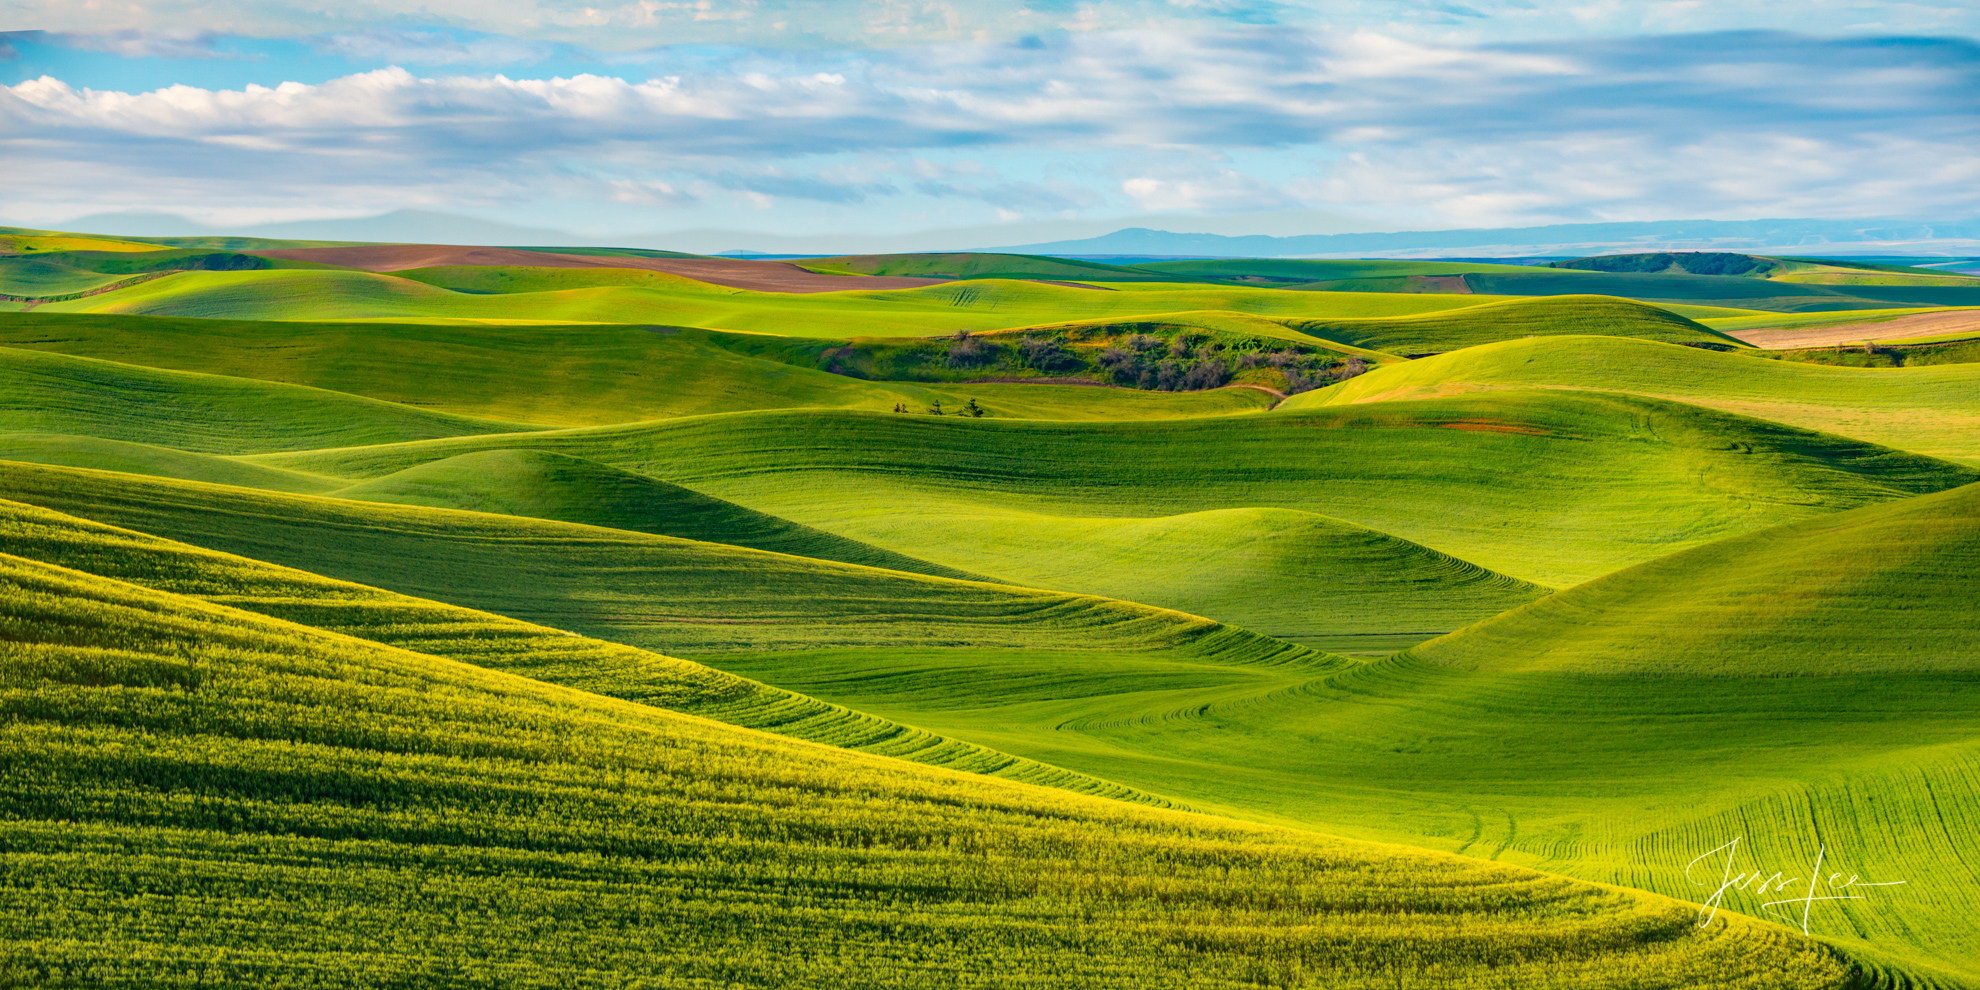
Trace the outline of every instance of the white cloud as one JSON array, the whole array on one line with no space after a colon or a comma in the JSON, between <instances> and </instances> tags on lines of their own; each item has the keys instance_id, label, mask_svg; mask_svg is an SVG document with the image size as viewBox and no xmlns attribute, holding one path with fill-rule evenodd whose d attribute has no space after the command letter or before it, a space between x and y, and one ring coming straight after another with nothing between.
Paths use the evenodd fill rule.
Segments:
<instances>
[{"instance_id":1,"label":"white cloud","mask_svg":"<svg viewBox=\"0 0 1980 990\"><path fill-rule=\"evenodd\" d=\"M1163 178L1143 176L1126 179L1120 188L1142 210L1152 212L1191 211L1240 212L1284 208L1296 204L1288 194L1264 182L1229 169L1189 178Z\"/></svg>"}]
</instances>

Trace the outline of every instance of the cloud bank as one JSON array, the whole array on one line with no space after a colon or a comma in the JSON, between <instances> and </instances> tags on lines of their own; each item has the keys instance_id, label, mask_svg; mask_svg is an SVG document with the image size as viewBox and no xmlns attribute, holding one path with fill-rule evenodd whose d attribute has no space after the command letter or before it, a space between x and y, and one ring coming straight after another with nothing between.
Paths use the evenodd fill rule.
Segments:
<instances>
[{"instance_id":1,"label":"cloud bank","mask_svg":"<svg viewBox=\"0 0 1980 990\"><path fill-rule=\"evenodd\" d=\"M369 212L400 206L483 206L557 199L641 212L638 229L686 225L745 210L808 218L911 217L935 204L975 219L1164 211L1335 210L1425 227L1691 216L1975 216L1980 204L1980 44L1947 38L1818 38L1766 31L1509 45L1428 44L1378 33L1238 27L1218 32L1090 31L1010 42L956 42L879 50L650 52L637 73L532 77L382 68L321 82L215 89L178 85L146 92L97 91L48 74L0 89L0 136L14 198L29 192L52 218L103 209L203 210L247 220L296 216L301 206ZM388 52L404 35L370 37Z\"/></svg>"}]
</instances>

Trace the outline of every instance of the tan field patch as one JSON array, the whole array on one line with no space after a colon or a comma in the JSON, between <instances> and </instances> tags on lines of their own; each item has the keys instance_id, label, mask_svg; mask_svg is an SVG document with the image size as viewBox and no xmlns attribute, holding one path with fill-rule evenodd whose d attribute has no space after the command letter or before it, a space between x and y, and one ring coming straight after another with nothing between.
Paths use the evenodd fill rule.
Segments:
<instances>
[{"instance_id":1,"label":"tan field patch","mask_svg":"<svg viewBox=\"0 0 1980 990\"><path fill-rule=\"evenodd\" d=\"M1980 309L1919 314L1880 321L1833 324L1811 327L1757 328L1725 332L1759 348L1778 350L1863 343L1868 340L1885 341L1929 337L1968 332L1980 333Z\"/></svg>"}]
</instances>

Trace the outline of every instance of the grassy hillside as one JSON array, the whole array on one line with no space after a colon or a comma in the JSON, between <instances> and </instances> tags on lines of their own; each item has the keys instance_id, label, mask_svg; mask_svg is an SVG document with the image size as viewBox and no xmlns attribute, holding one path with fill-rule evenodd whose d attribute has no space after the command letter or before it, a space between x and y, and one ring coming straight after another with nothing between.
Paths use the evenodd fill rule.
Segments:
<instances>
[{"instance_id":1,"label":"grassy hillside","mask_svg":"<svg viewBox=\"0 0 1980 990\"><path fill-rule=\"evenodd\" d=\"M1220 510L1159 519L1072 518L986 508L947 516L919 541L900 531L885 532L890 541L918 545L1016 584L1075 590L1216 617L1272 636L1330 650L1387 654L1529 601L1549 590L1499 575L1399 539L1312 513L1264 509ZM592 462L548 453L506 450L460 455L336 491L339 498L471 509L676 536L949 577L972 575L767 516L681 488ZM929 528L925 520L901 528Z\"/></svg>"},{"instance_id":2,"label":"grassy hillside","mask_svg":"<svg viewBox=\"0 0 1980 990\"><path fill-rule=\"evenodd\" d=\"M318 389L213 375L160 370L45 352L0 347L0 431L65 434L172 447L206 454L288 450L535 429L527 425L476 419Z\"/></svg>"},{"instance_id":3,"label":"grassy hillside","mask_svg":"<svg viewBox=\"0 0 1980 990\"><path fill-rule=\"evenodd\" d=\"M925 385L865 382L811 368L815 355L793 356L794 341L757 335L647 326L502 326L369 323L291 323L36 313L0 320L0 345L47 350L164 368L294 383L467 416L564 426L582 426L765 408L816 407L887 411L904 402L919 414L938 401L950 411L974 399L994 417L1069 419L1150 419L1256 411L1268 407L1272 397L1249 390L1174 394L1026 384Z\"/></svg>"},{"instance_id":4,"label":"grassy hillside","mask_svg":"<svg viewBox=\"0 0 1980 990\"><path fill-rule=\"evenodd\" d=\"M1336 387L1287 400L1283 410L1455 395L1502 389L1600 389L1665 397L1806 428L1835 433L1960 462L1980 465L1980 368L1970 364L1894 369L1861 369L1820 366L1617 338L1564 337L1510 340L1380 369Z\"/></svg>"},{"instance_id":5,"label":"grassy hillside","mask_svg":"<svg viewBox=\"0 0 1980 990\"><path fill-rule=\"evenodd\" d=\"M1707 318L1701 321L1722 332L1734 332L1751 329L1826 326L1840 324L1861 324L1864 329L1864 339L1877 339L1878 325L1907 316L1946 311L1939 307L1912 307L1906 308L1775 314L1756 314L1719 318Z\"/></svg>"},{"instance_id":6,"label":"grassy hillside","mask_svg":"<svg viewBox=\"0 0 1980 990\"><path fill-rule=\"evenodd\" d=\"M1651 302L1713 305L1787 313L1913 307L1980 305L1980 288L1931 285L1812 285L1757 278L1681 274L1572 272L1556 269L1526 269L1520 272L1465 275L1465 281L1473 292L1506 296L1553 296L1573 294L1599 294L1637 299Z\"/></svg>"},{"instance_id":7,"label":"grassy hillside","mask_svg":"<svg viewBox=\"0 0 1980 990\"><path fill-rule=\"evenodd\" d=\"M1811 258L1780 258L1782 271L1772 276L1775 280L1793 283L1833 285L1908 285L1971 286L1980 285L1980 280L1973 276L1923 267Z\"/></svg>"},{"instance_id":8,"label":"grassy hillside","mask_svg":"<svg viewBox=\"0 0 1980 990\"><path fill-rule=\"evenodd\" d=\"M129 279L128 275L102 273L84 270L36 256L0 257L0 295L38 299L99 290Z\"/></svg>"},{"instance_id":9,"label":"grassy hillside","mask_svg":"<svg viewBox=\"0 0 1980 990\"><path fill-rule=\"evenodd\" d=\"M534 682L11 556L0 556L1 605L13 645L0 659L10 717L0 739L10 766L0 899L10 973L46 985L505 985L780 986L822 980L839 985L1145 985L1391 987L1401 984L1612 986L1620 974L1641 986L1843 986L1848 971L1817 946L1747 922L1698 930L1686 906L1496 865L1149 810L813 747Z\"/></svg>"},{"instance_id":10,"label":"grassy hillside","mask_svg":"<svg viewBox=\"0 0 1980 990\"><path fill-rule=\"evenodd\" d=\"M1335 652L1384 655L1540 597L1550 590L1487 570L1395 537L1314 513L1282 509L1232 508L1153 518L1077 517L955 500L940 516L918 509L891 526L880 519L834 519L834 523L904 546L912 545L1020 584L1076 590L1211 616L1272 636Z\"/></svg>"},{"instance_id":11,"label":"grassy hillside","mask_svg":"<svg viewBox=\"0 0 1980 990\"><path fill-rule=\"evenodd\" d=\"M1973 986L1980 946L1969 921L1980 904L1964 864L1980 856L1980 837L1968 824L1980 816L1980 629L1967 602L1980 536L1980 489L1969 488L1813 520L1700 548L1560 593L1381 663L1313 678L1171 687L1152 671L1079 662L1079 657L920 651L775 654L710 658L728 670L1234 814L1422 845L1693 898L1707 896L1685 865L1741 837L1737 870L1805 876L1823 845L1827 866L1878 884L1862 901L1816 905L1810 932L1919 974L1941 972L1947 986ZM1748 890L1731 892L1727 906L1758 914L1765 899Z\"/></svg>"},{"instance_id":12,"label":"grassy hillside","mask_svg":"<svg viewBox=\"0 0 1980 990\"><path fill-rule=\"evenodd\" d=\"M973 575L921 561L758 512L681 487L591 461L543 451L495 450L471 453L421 465L333 492L338 499L447 508L544 519L734 545L812 558L963 579L979 579Z\"/></svg>"},{"instance_id":13,"label":"grassy hillside","mask_svg":"<svg viewBox=\"0 0 1980 990\"><path fill-rule=\"evenodd\" d=\"M1195 279L1252 284L1294 284L1359 279L1394 279L1474 273L1512 273L1524 270L1525 266L1446 261L1274 259L1219 259L1148 262L1133 266L1139 269L1166 274L1178 280Z\"/></svg>"},{"instance_id":14,"label":"grassy hillside","mask_svg":"<svg viewBox=\"0 0 1980 990\"><path fill-rule=\"evenodd\" d=\"M1025 255L965 252L957 253L887 254L802 259L796 263L811 270L839 274L936 277L959 279L1044 279L1070 281L1181 281L1161 272L1081 260Z\"/></svg>"},{"instance_id":15,"label":"grassy hillside","mask_svg":"<svg viewBox=\"0 0 1980 990\"><path fill-rule=\"evenodd\" d=\"M359 479L474 450L502 448L548 450L608 463L913 556L978 573L996 573L944 549L950 519L1032 513L1048 533L1058 517L1140 519L1232 508L1283 508L1329 516L1420 544L1488 569L1542 584L1563 586L1699 543L1799 518L1968 483L1975 470L1845 439L1653 399L1560 392L1499 393L1428 401L1367 404L1252 417L1132 423L1051 423L834 413L775 412L696 418L655 424L261 457L255 463Z\"/></svg>"},{"instance_id":16,"label":"grassy hillside","mask_svg":"<svg viewBox=\"0 0 1980 990\"><path fill-rule=\"evenodd\" d=\"M456 292L404 278L354 271L181 272L112 293L40 307L53 312L108 313L261 320L471 320L493 322L652 323L813 337L916 336L1017 327L1081 319L1135 317L1180 311L1221 310L1265 316L1384 316L1426 312L1476 303L1472 298L1368 293L1309 293L1256 288L1150 284L1129 292L1003 280L970 281L913 289L794 294L752 292L683 280L657 288L617 285L492 294Z\"/></svg>"},{"instance_id":17,"label":"grassy hillside","mask_svg":"<svg viewBox=\"0 0 1980 990\"><path fill-rule=\"evenodd\" d=\"M395 271L390 276L464 293L483 294L543 293L574 289L621 286L666 291L672 289L693 292L709 288L708 284L670 273L633 268L569 268L490 266L446 266Z\"/></svg>"},{"instance_id":18,"label":"grassy hillside","mask_svg":"<svg viewBox=\"0 0 1980 990\"><path fill-rule=\"evenodd\" d=\"M1121 786L972 745L730 675L699 664L426 599L420 599L112 527L18 503L0 502L0 525L16 554L47 564L90 570L96 575L418 653L810 741L960 770L1157 805L1169 802Z\"/></svg>"},{"instance_id":19,"label":"grassy hillside","mask_svg":"<svg viewBox=\"0 0 1980 990\"><path fill-rule=\"evenodd\" d=\"M1790 361L1846 367L1873 368L1922 367L1980 362L1980 337L1968 337L1964 339L1937 343L1876 344L1858 348L1819 347L1761 352L1760 356Z\"/></svg>"},{"instance_id":20,"label":"grassy hillside","mask_svg":"<svg viewBox=\"0 0 1980 990\"><path fill-rule=\"evenodd\" d=\"M0 227L0 255L29 255L41 253L82 250L95 251L146 252L159 250L160 246L137 239L127 239L98 235L69 233L25 228Z\"/></svg>"},{"instance_id":21,"label":"grassy hillside","mask_svg":"<svg viewBox=\"0 0 1980 990\"><path fill-rule=\"evenodd\" d=\"M642 270L457 267L388 274L272 265L225 239L116 242L0 229L0 295L42 283L100 294L1 303L0 486L0 984L4 986L511 986L1768 987L1980 989L1980 681L1980 419L1965 319L1916 307L1980 290L1898 266L1771 258L1736 272L1701 254L1603 262L1612 272L1430 262L1212 261L1133 267L975 254L827 258L823 267L952 278L916 289L757 293ZM1857 876L1872 884L1777 929L1729 914L1698 928L1696 861L1738 840L1732 873ZM1906 367L1837 367L1743 346L1723 329L1854 319L1852 325L1753 334L1764 347L1831 345L1853 326L1912 328ZM1759 918L1780 898L1747 887L1722 907ZM1860 347L1821 360L1897 363L1897 350Z\"/></svg>"},{"instance_id":22,"label":"grassy hillside","mask_svg":"<svg viewBox=\"0 0 1980 990\"><path fill-rule=\"evenodd\" d=\"M1414 649L1412 654L1434 664L1487 670L1712 675L1881 673L1899 671L1980 671L1980 627L1967 604L1980 599L1980 485L1790 524L1672 555L1598 579Z\"/></svg>"},{"instance_id":23,"label":"grassy hillside","mask_svg":"<svg viewBox=\"0 0 1980 990\"><path fill-rule=\"evenodd\" d=\"M984 334L958 334L931 338L857 338L845 341L729 335L723 344L745 353L869 380L934 382L1075 380L1148 391L1203 391L1233 383L1256 385L1282 392L1300 392L1358 374L1372 363L1396 360L1392 355L1325 341L1292 331L1277 321L1228 313L1174 313L1146 320L1069 323Z\"/></svg>"},{"instance_id":24,"label":"grassy hillside","mask_svg":"<svg viewBox=\"0 0 1980 990\"><path fill-rule=\"evenodd\" d=\"M0 462L0 496L201 546L672 654L749 650L940 644L958 647L1178 651L1184 656L1245 663L1323 665L1336 662L1322 655L1198 617L1109 599L938 578L657 535L479 513L308 497L67 468Z\"/></svg>"},{"instance_id":25,"label":"grassy hillside","mask_svg":"<svg viewBox=\"0 0 1980 990\"><path fill-rule=\"evenodd\" d=\"M1744 343L1663 309L1625 299L1578 296L1562 296L1543 299L1503 301L1440 313L1377 319L1314 319L1286 321L1290 327L1312 336L1373 349L1411 355L1449 351L1517 337L1583 334L1597 334L1681 343L1705 343L1728 347L1744 347Z\"/></svg>"},{"instance_id":26,"label":"grassy hillside","mask_svg":"<svg viewBox=\"0 0 1980 990\"><path fill-rule=\"evenodd\" d=\"M1597 256L1550 263L1546 267L1606 273L1663 273L1752 278L1767 278L1787 268L1779 259L1735 253L1690 251L1622 254Z\"/></svg>"},{"instance_id":27,"label":"grassy hillside","mask_svg":"<svg viewBox=\"0 0 1980 990\"><path fill-rule=\"evenodd\" d=\"M81 467L304 494L323 494L349 486L349 480L260 466L219 455L194 453L169 447L62 434L32 433L0 433L0 460Z\"/></svg>"}]
</instances>

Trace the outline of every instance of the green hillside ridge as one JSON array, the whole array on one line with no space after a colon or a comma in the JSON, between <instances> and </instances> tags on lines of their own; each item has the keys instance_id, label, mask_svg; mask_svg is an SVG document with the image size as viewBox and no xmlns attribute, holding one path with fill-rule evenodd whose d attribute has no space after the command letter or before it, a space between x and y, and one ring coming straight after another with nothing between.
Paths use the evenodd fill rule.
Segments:
<instances>
[{"instance_id":1,"label":"green hillside ridge","mask_svg":"<svg viewBox=\"0 0 1980 990\"><path fill-rule=\"evenodd\" d=\"M541 427L466 417L314 388L205 374L161 370L47 352L0 347L0 432L57 433L223 454L292 450L485 433L512 433Z\"/></svg>"},{"instance_id":2,"label":"green hillside ridge","mask_svg":"<svg viewBox=\"0 0 1980 990\"><path fill-rule=\"evenodd\" d=\"M543 451L491 450L452 457L333 491L336 498L373 502L446 508L544 519L732 545L806 557L968 580L983 578L874 547L762 513L668 483L594 462Z\"/></svg>"},{"instance_id":3,"label":"green hillside ridge","mask_svg":"<svg viewBox=\"0 0 1980 990\"><path fill-rule=\"evenodd\" d=\"M915 546L1019 584L1102 595L1214 617L1277 638L1340 653L1383 655L1535 599L1552 590L1490 571L1396 537L1310 512L1260 508L1223 509L1156 518L1072 517L983 504L958 504L938 516L916 510L893 522L880 517L842 520L842 524L898 546Z\"/></svg>"},{"instance_id":4,"label":"green hillside ridge","mask_svg":"<svg viewBox=\"0 0 1980 990\"><path fill-rule=\"evenodd\" d=\"M522 246L509 246L516 250L532 251L595 257L660 258L705 258L711 256L666 250L612 247Z\"/></svg>"},{"instance_id":5,"label":"green hillside ridge","mask_svg":"<svg viewBox=\"0 0 1980 990\"><path fill-rule=\"evenodd\" d=\"M1377 293L1316 293L1245 287L1121 283L1141 290L1109 292L1028 281L980 280L909 289L796 294L748 291L683 280L664 282L665 288L609 285L538 292L462 293L390 275L350 271L181 272L115 292L40 307L51 312L103 313L281 321L378 320L665 324L795 336L930 336L962 330L983 331L1083 319L1105 319L1202 310L1222 310L1271 317L1367 317L1411 314L1475 304L1475 298Z\"/></svg>"},{"instance_id":6,"label":"green hillside ridge","mask_svg":"<svg viewBox=\"0 0 1980 990\"><path fill-rule=\"evenodd\" d=\"M1120 265L974 253L826 258L823 264L948 279L919 289L760 293L640 270L461 266L389 274L262 261L245 239L114 239L0 228L0 391L0 852L0 983L43 986L1043 986L1409 988L1797 986L1980 989L1980 541L1980 366L1970 334L1800 352L1755 350L1727 332L1839 323L1870 337L1903 316L1980 305L1980 279L1876 262L1690 253L1593 259L1604 271L1441 262L1224 259ZM1875 885L1810 909L1742 888L1700 929L1696 861L1739 840L1732 873L1857 876ZM14 290L33 282L106 290L58 302Z\"/></svg>"},{"instance_id":7,"label":"green hillside ridge","mask_svg":"<svg viewBox=\"0 0 1980 990\"><path fill-rule=\"evenodd\" d=\"M1895 307L1980 306L1980 287L1922 284L1908 278L1898 285L1814 285L1759 278L1686 274L1585 272L1557 269L1529 268L1516 272L1467 274L1463 277L1472 292L1504 296L1550 296L1596 294L1629 298L1659 304L1711 305L1786 313L1887 309Z\"/></svg>"},{"instance_id":8,"label":"green hillside ridge","mask_svg":"<svg viewBox=\"0 0 1980 990\"><path fill-rule=\"evenodd\" d=\"M1585 296L1561 296L1539 299L1493 302L1448 312L1378 319L1287 320L1289 327L1312 336L1373 349L1411 355L1456 350L1485 343L1529 336L1590 334L1744 348L1745 343L1663 309L1626 299Z\"/></svg>"},{"instance_id":9,"label":"green hillside ridge","mask_svg":"<svg viewBox=\"0 0 1980 990\"><path fill-rule=\"evenodd\" d=\"M35 256L0 257L0 295L39 299L99 290L126 280L131 276L120 274L107 274L84 270Z\"/></svg>"},{"instance_id":10,"label":"green hillside ridge","mask_svg":"<svg viewBox=\"0 0 1980 990\"><path fill-rule=\"evenodd\" d=\"M1139 263L1135 268L1166 274L1179 280L1198 279L1257 284L1295 284L1360 279L1382 279L1523 271L1525 266L1469 262L1359 259L1355 260L1288 259L1207 259Z\"/></svg>"},{"instance_id":11,"label":"green hillside ridge","mask_svg":"<svg viewBox=\"0 0 1980 990\"><path fill-rule=\"evenodd\" d=\"M39 253L84 250L97 251L150 252L159 250L159 245L140 239L0 226L0 255L23 255Z\"/></svg>"},{"instance_id":12,"label":"green hillside ridge","mask_svg":"<svg viewBox=\"0 0 1980 990\"><path fill-rule=\"evenodd\" d=\"M692 292L707 290L712 285L680 275L647 269L490 266L443 266L393 271L392 276L458 292L481 294L540 293L576 289L620 286Z\"/></svg>"},{"instance_id":13,"label":"green hillside ridge","mask_svg":"<svg viewBox=\"0 0 1980 990\"><path fill-rule=\"evenodd\" d=\"M1672 555L1601 578L1415 648L1410 653L1426 662L1469 669L1524 672L1556 670L1606 674L1752 675L1980 671L1980 628L1970 604L1980 600L1980 484L1785 525Z\"/></svg>"},{"instance_id":14,"label":"green hillside ridge","mask_svg":"<svg viewBox=\"0 0 1980 990\"><path fill-rule=\"evenodd\" d=\"M0 501L0 528L16 556L59 566L87 569L99 576L425 655L827 745L1084 793L1159 805L1170 802L1119 785L1004 754L737 677L695 663L430 600L410 597L228 554L214 552L17 503Z\"/></svg>"},{"instance_id":15,"label":"green hillside ridge","mask_svg":"<svg viewBox=\"0 0 1980 990\"><path fill-rule=\"evenodd\" d=\"M326 494L349 485L348 480L262 466L219 455L194 453L163 446L61 434L33 433L0 433L0 460L96 469L302 494Z\"/></svg>"},{"instance_id":16,"label":"green hillside ridge","mask_svg":"<svg viewBox=\"0 0 1980 990\"><path fill-rule=\"evenodd\" d=\"M1118 266L1083 260L1040 256L974 252L865 255L799 259L795 263L810 270L835 274L932 277L959 279L1015 279L1038 278L1068 281L1175 281L1173 276L1132 266Z\"/></svg>"},{"instance_id":17,"label":"green hillside ridge","mask_svg":"<svg viewBox=\"0 0 1980 990\"><path fill-rule=\"evenodd\" d=\"M1687 862L1741 836L1741 869L1806 871L1823 845L1830 865L1873 882L1904 881L1864 900L1817 907L1811 933L1937 987L1980 983L1980 941L1969 922L1980 902L1964 864L1980 858L1980 837L1963 825L1980 815L1980 628L1966 603L1977 539L1973 488L1813 520L1705 547L1661 561L1566 591L1383 662L1307 678L1201 683L1179 690L1154 679L1159 670L1113 667L1070 656L935 650L810 652L710 658L726 670L1234 815L1441 849L1680 896L1706 896L1684 873ZM1724 659L1778 629L1793 649L1772 649L1749 663ZM1590 673L1572 651L1584 641L1616 661ZM1761 915L1763 898L1745 890L1727 899L1728 907ZM1446 649L1475 670L1430 665ZM1693 663L1665 662L1659 646Z\"/></svg>"},{"instance_id":18,"label":"green hillside ridge","mask_svg":"<svg viewBox=\"0 0 1980 990\"><path fill-rule=\"evenodd\" d=\"M393 591L459 605L673 655L753 650L922 645L1175 652L1178 656L1224 663L1325 668L1342 660L1197 616L1104 598L934 577L785 555L735 546L545 520L294 495L69 468L0 461L0 496L124 528Z\"/></svg>"},{"instance_id":19,"label":"green hillside ridge","mask_svg":"<svg viewBox=\"0 0 1980 990\"><path fill-rule=\"evenodd\" d=\"M946 516L918 540L912 531L931 527L918 513L884 533L891 543L919 545L1016 584L1095 594L1203 615L1316 648L1384 655L1532 600L1551 590L1497 574L1396 538L1312 513L1262 509L1221 510L1160 519L1070 518L987 508ZM948 577L982 579L962 570L895 554L589 461L549 453L503 450L464 455L433 462L333 493L339 498L469 509L675 536Z\"/></svg>"},{"instance_id":20,"label":"green hillside ridge","mask_svg":"<svg viewBox=\"0 0 1980 990\"><path fill-rule=\"evenodd\" d=\"M1372 363L1396 360L1392 355L1320 340L1288 330L1280 322L1232 313L1175 313L1148 320L1073 323L979 334L964 332L933 338L857 338L845 341L729 335L722 343L745 353L867 380L933 382L1082 380L1144 391L1204 391L1235 382L1283 392L1305 391L1359 373Z\"/></svg>"},{"instance_id":21,"label":"green hillside ridge","mask_svg":"<svg viewBox=\"0 0 1980 990\"><path fill-rule=\"evenodd\" d=\"M1740 919L1701 930L1690 906L1503 866L1123 805L796 743L366 642L11 556L0 556L0 606L13 644L0 658L10 719L0 738L10 766L0 904L9 967L36 982L78 985L567 985L575 977L597 986L990 985L1394 987L1406 980L1448 986L1683 987L1845 987L1850 970L1816 943Z\"/></svg>"},{"instance_id":22,"label":"green hillside ridge","mask_svg":"<svg viewBox=\"0 0 1980 990\"><path fill-rule=\"evenodd\" d=\"M1282 411L1488 392L1503 389L1597 389L1669 398L1790 425L1838 434L1971 465L1980 465L1980 368L1970 364L1878 370L1826 367L1617 338L1561 337L1503 341L1377 370L1344 384L1287 400Z\"/></svg>"},{"instance_id":23,"label":"green hillside ridge","mask_svg":"<svg viewBox=\"0 0 1980 990\"><path fill-rule=\"evenodd\" d=\"M0 319L0 345L53 351L171 369L292 383L473 417L561 426L586 426L765 408L816 407L887 411L904 402L919 413L938 402L951 411L974 399L994 417L1065 419L1150 419L1263 411L1274 399L1249 389L1183 394L1031 384L928 385L863 382L815 369L792 351L803 342L751 334L646 326L478 326L372 323L290 323L36 313Z\"/></svg>"},{"instance_id":24,"label":"green hillside ridge","mask_svg":"<svg viewBox=\"0 0 1980 990\"><path fill-rule=\"evenodd\" d=\"M1952 341L1896 344L1878 344L1848 349L1825 347L1760 352L1754 355L1778 360L1846 367L1871 368L1926 367L1953 364L1968 364L1980 362L1980 335Z\"/></svg>"},{"instance_id":25,"label":"green hillside ridge","mask_svg":"<svg viewBox=\"0 0 1980 990\"><path fill-rule=\"evenodd\" d=\"M945 519L975 530L980 516L1144 519L1220 509L1281 508L1323 515L1389 534L1499 573L1544 585L1563 586L1718 538L1841 509L1954 487L1980 478L1974 469L1856 441L1670 402L1620 395L1543 391L1311 409L1260 416L1125 423L1059 423L785 411L692 418L649 424L255 457L253 463L359 480L479 449L543 449L615 465L817 528L974 573L997 573L945 550Z\"/></svg>"},{"instance_id":26,"label":"green hillside ridge","mask_svg":"<svg viewBox=\"0 0 1980 990\"><path fill-rule=\"evenodd\" d=\"M1758 313L1731 317L1705 318L1700 321L1723 332L1734 333L1742 330L1826 326L1842 324L1863 324L1866 339L1876 339L1880 334L1879 325L1904 316L1947 311L1957 307L1909 307L1892 309L1876 309L1797 313Z\"/></svg>"},{"instance_id":27,"label":"green hillside ridge","mask_svg":"<svg viewBox=\"0 0 1980 990\"><path fill-rule=\"evenodd\" d=\"M1548 263L1545 267L1607 273L1661 273L1750 278L1767 278L1788 268L1780 259L1736 253L1691 251L1618 254L1589 257Z\"/></svg>"}]
</instances>

